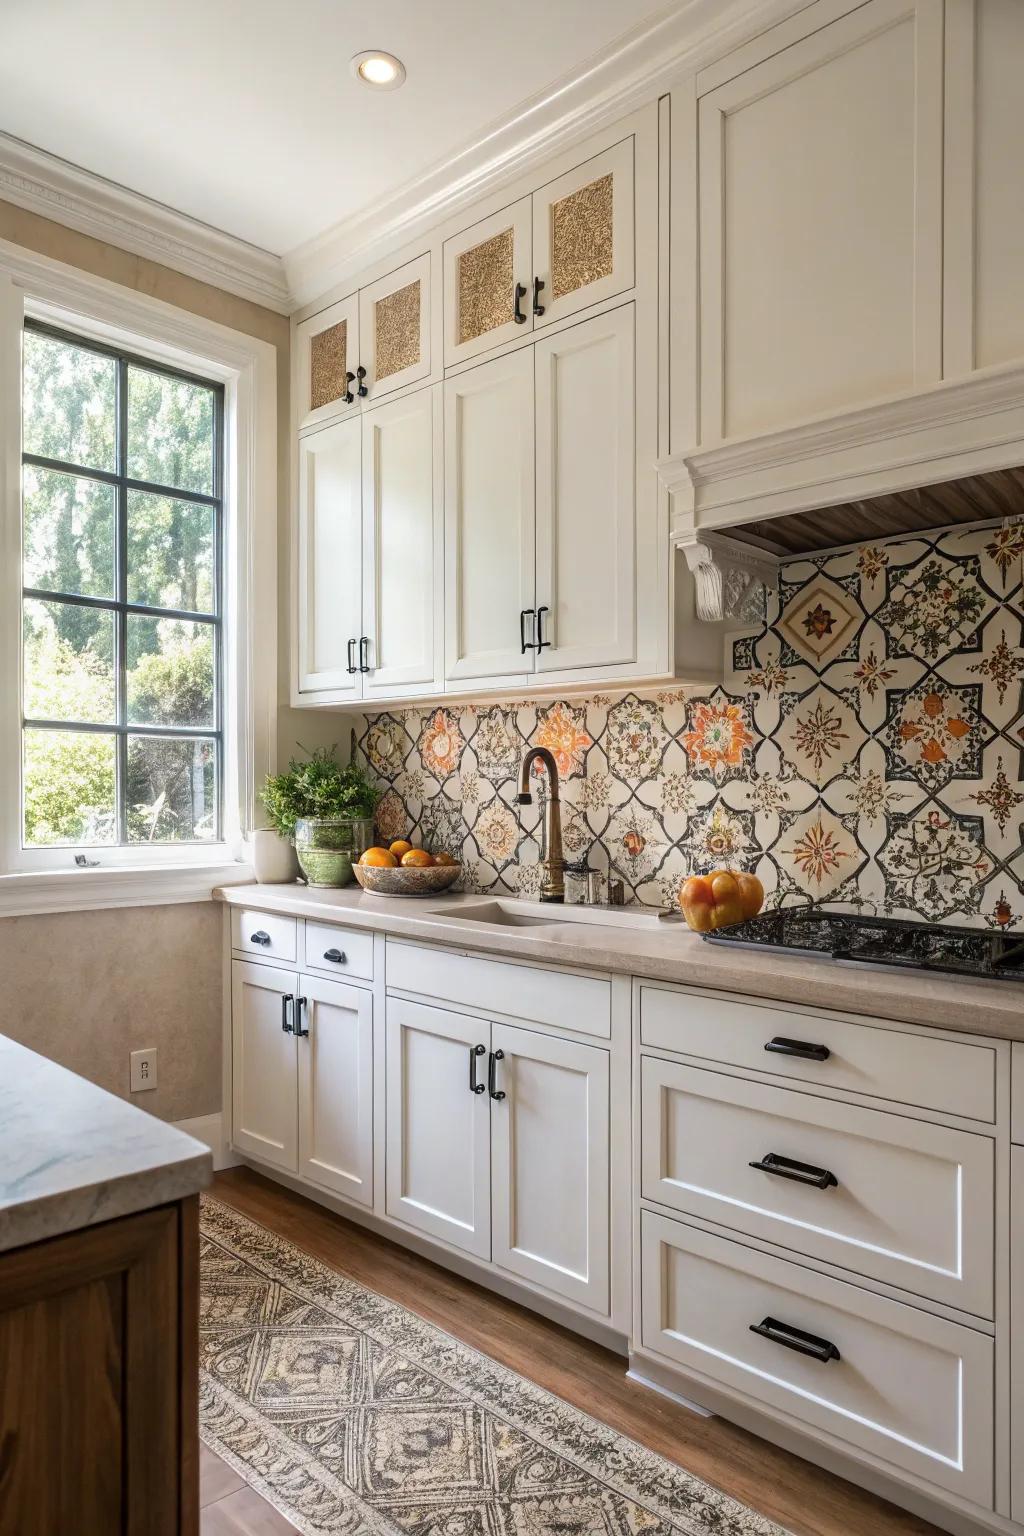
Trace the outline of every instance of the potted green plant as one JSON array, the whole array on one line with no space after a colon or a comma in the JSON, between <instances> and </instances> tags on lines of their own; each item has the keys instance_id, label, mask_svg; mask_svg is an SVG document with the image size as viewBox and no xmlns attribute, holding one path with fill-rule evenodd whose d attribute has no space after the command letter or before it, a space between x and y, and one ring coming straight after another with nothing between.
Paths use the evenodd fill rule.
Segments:
<instances>
[{"instance_id":1,"label":"potted green plant","mask_svg":"<svg viewBox=\"0 0 1024 1536\"><path fill-rule=\"evenodd\" d=\"M270 825L280 837L293 842L302 872L309 885L334 887L348 884L352 878L352 863L373 840L373 816L379 796L374 783L357 763L339 764L336 747L315 749L305 760L292 759L286 772L268 777L260 796Z\"/></svg>"}]
</instances>

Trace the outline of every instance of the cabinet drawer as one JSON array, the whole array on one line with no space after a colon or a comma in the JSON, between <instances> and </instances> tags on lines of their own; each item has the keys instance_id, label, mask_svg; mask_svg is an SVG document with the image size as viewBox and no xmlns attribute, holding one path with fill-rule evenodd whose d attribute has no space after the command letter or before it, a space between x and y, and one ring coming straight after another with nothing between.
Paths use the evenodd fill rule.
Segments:
<instances>
[{"instance_id":1,"label":"cabinet drawer","mask_svg":"<svg viewBox=\"0 0 1024 1536\"><path fill-rule=\"evenodd\" d=\"M373 980L373 932L337 927L307 920L305 924L304 968L340 979L354 978Z\"/></svg>"},{"instance_id":2,"label":"cabinet drawer","mask_svg":"<svg viewBox=\"0 0 1024 1536\"><path fill-rule=\"evenodd\" d=\"M488 1015L507 1015L523 1021L542 1023L579 1033L611 1038L611 982L600 977L567 973L387 941L387 986L470 1007Z\"/></svg>"},{"instance_id":3,"label":"cabinet drawer","mask_svg":"<svg viewBox=\"0 0 1024 1536\"><path fill-rule=\"evenodd\" d=\"M904 1033L897 1028L875 1027L826 1012L736 999L719 994L663 988L646 982L639 993L642 1044L826 1087L882 1098L990 1123L994 1122L996 1058L994 1047ZM812 1055L786 1054L787 1046L817 1048ZM782 1049L767 1049L774 1042L781 1042Z\"/></svg>"},{"instance_id":4,"label":"cabinet drawer","mask_svg":"<svg viewBox=\"0 0 1024 1536\"><path fill-rule=\"evenodd\" d=\"M987 1508L993 1507L993 1340L973 1330L658 1215L642 1213L642 1338L644 1348L837 1438L850 1447ZM838 1357L824 1361L776 1341L793 1328L836 1350ZM770 1322L784 1327L769 1328L774 1338L751 1331Z\"/></svg>"},{"instance_id":5,"label":"cabinet drawer","mask_svg":"<svg viewBox=\"0 0 1024 1536\"><path fill-rule=\"evenodd\" d=\"M295 962L297 955L297 924L295 918L247 909L232 909L232 946L234 950L279 961Z\"/></svg>"},{"instance_id":6,"label":"cabinet drawer","mask_svg":"<svg viewBox=\"0 0 1024 1536\"><path fill-rule=\"evenodd\" d=\"M642 1194L648 1199L981 1316L993 1315L994 1143L987 1137L646 1056L642 1061Z\"/></svg>"}]
</instances>

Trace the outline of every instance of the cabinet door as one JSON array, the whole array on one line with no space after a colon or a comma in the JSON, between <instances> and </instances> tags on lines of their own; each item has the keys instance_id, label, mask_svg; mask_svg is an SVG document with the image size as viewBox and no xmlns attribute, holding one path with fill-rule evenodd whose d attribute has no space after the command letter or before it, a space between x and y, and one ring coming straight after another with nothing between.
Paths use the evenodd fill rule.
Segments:
<instances>
[{"instance_id":1,"label":"cabinet door","mask_svg":"<svg viewBox=\"0 0 1024 1536\"><path fill-rule=\"evenodd\" d=\"M430 341L431 260L429 252L360 291L359 300L359 363L367 371L362 382L368 391L366 401L369 405L400 388L427 378L431 372Z\"/></svg>"},{"instance_id":2,"label":"cabinet door","mask_svg":"<svg viewBox=\"0 0 1024 1536\"><path fill-rule=\"evenodd\" d=\"M492 1027L496 1085L504 1097L492 1102L493 1262L504 1269L605 1316L609 1309L609 1057L605 1050L496 1023Z\"/></svg>"},{"instance_id":3,"label":"cabinet door","mask_svg":"<svg viewBox=\"0 0 1024 1536\"><path fill-rule=\"evenodd\" d=\"M1011 1338L1011 1519L1024 1524L1024 1206L1024 1145L1011 1147L1011 1291L1010 1312L1013 1323Z\"/></svg>"},{"instance_id":4,"label":"cabinet door","mask_svg":"<svg viewBox=\"0 0 1024 1536\"><path fill-rule=\"evenodd\" d=\"M282 1026L291 1023L297 980L295 973L236 960L232 965L232 1144L262 1160L292 1172L297 1171L297 1082L296 1041L293 1033Z\"/></svg>"},{"instance_id":5,"label":"cabinet door","mask_svg":"<svg viewBox=\"0 0 1024 1536\"><path fill-rule=\"evenodd\" d=\"M295 364L293 383L296 392L298 425L300 430L324 424L338 416L359 409L359 398L354 391L354 375L359 362L359 295L354 293L295 327Z\"/></svg>"},{"instance_id":6,"label":"cabinet door","mask_svg":"<svg viewBox=\"0 0 1024 1536\"><path fill-rule=\"evenodd\" d=\"M444 242L444 355L446 366L474 357L487 349L528 334L533 324L530 290L532 260L531 239L531 200L528 196Z\"/></svg>"},{"instance_id":7,"label":"cabinet door","mask_svg":"<svg viewBox=\"0 0 1024 1536\"><path fill-rule=\"evenodd\" d=\"M935 383L940 377L942 312L942 6L939 0L871 0L826 27L818 5L800 15L811 34L781 50L771 31L743 52L743 65L759 49L762 58L703 96L699 103L701 440L706 444L728 437L746 437Z\"/></svg>"},{"instance_id":8,"label":"cabinet door","mask_svg":"<svg viewBox=\"0 0 1024 1536\"><path fill-rule=\"evenodd\" d=\"M533 277L544 284L536 298L531 288L531 310L538 328L634 286L634 227L633 138L628 138L543 187L533 196Z\"/></svg>"},{"instance_id":9,"label":"cabinet door","mask_svg":"<svg viewBox=\"0 0 1024 1536\"><path fill-rule=\"evenodd\" d=\"M302 975L299 982L300 996L305 1000L301 1012L305 1034L297 1043L298 1059L299 1175L367 1206L372 1206L373 1102L373 999L371 991Z\"/></svg>"},{"instance_id":10,"label":"cabinet door","mask_svg":"<svg viewBox=\"0 0 1024 1536\"><path fill-rule=\"evenodd\" d=\"M387 1079L386 1214L482 1259L490 1259L490 1173L489 1100L486 1091L472 1092L471 1075L474 1070L479 1084L485 1083L490 1026L479 1019L388 997L387 1004Z\"/></svg>"},{"instance_id":11,"label":"cabinet door","mask_svg":"<svg viewBox=\"0 0 1024 1536\"><path fill-rule=\"evenodd\" d=\"M443 607L442 496L442 405L440 384L380 405L363 416L363 633L369 638L368 671L363 680L364 696L391 693L411 687L442 687Z\"/></svg>"},{"instance_id":12,"label":"cabinet door","mask_svg":"<svg viewBox=\"0 0 1024 1536\"><path fill-rule=\"evenodd\" d=\"M636 496L635 491L634 308L631 303L539 340L536 346L537 565L536 595L543 648L537 654L538 671L629 662L635 655Z\"/></svg>"},{"instance_id":13,"label":"cabinet door","mask_svg":"<svg viewBox=\"0 0 1024 1536\"><path fill-rule=\"evenodd\" d=\"M349 670L362 629L361 594L361 419L358 414L299 440L299 487L297 544L297 635L298 693L323 694L340 701L361 696L361 673Z\"/></svg>"},{"instance_id":14,"label":"cabinet door","mask_svg":"<svg viewBox=\"0 0 1024 1536\"><path fill-rule=\"evenodd\" d=\"M527 347L464 372L445 382L445 515L446 607L445 676L449 684L477 678L508 677L511 683L524 682L533 665L531 652L521 649L521 614L534 609L535 517L533 389L533 356Z\"/></svg>"}]
</instances>

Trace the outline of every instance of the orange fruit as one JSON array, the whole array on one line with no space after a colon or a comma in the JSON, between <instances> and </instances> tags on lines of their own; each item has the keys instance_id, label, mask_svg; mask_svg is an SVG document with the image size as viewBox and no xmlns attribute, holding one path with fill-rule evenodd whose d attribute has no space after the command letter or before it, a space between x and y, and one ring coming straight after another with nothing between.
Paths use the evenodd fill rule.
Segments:
<instances>
[{"instance_id":1,"label":"orange fruit","mask_svg":"<svg viewBox=\"0 0 1024 1536\"><path fill-rule=\"evenodd\" d=\"M450 867L456 865L460 861L447 851L442 851L437 853L433 856L435 865Z\"/></svg>"},{"instance_id":2,"label":"orange fruit","mask_svg":"<svg viewBox=\"0 0 1024 1536\"><path fill-rule=\"evenodd\" d=\"M401 858L401 867L431 867L434 863L434 858L430 853L421 848L410 848Z\"/></svg>"},{"instance_id":3,"label":"orange fruit","mask_svg":"<svg viewBox=\"0 0 1024 1536\"><path fill-rule=\"evenodd\" d=\"M398 839L391 842L389 846L391 853L399 860L408 852L413 848L411 842L405 839Z\"/></svg>"},{"instance_id":4,"label":"orange fruit","mask_svg":"<svg viewBox=\"0 0 1024 1536\"><path fill-rule=\"evenodd\" d=\"M386 868L393 868L398 866L398 860L389 849L377 846L365 850L359 859L359 863L364 866Z\"/></svg>"}]
</instances>

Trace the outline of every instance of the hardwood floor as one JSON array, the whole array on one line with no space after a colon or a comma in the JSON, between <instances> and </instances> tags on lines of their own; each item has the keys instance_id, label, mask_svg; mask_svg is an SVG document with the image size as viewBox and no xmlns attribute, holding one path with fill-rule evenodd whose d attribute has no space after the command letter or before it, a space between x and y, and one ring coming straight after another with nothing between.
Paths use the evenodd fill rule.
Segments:
<instances>
[{"instance_id":1,"label":"hardwood floor","mask_svg":"<svg viewBox=\"0 0 1024 1536\"><path fill-rule=\"evenodd\" d=\"M942 1536L935 1527L718 1418L704 1418L626 1378L624 1361L614 1354L351 1223L245 1168L216 1174L212 1194L350 1278L395 1301L773 1519L798 1536ZM205 1453L202 1536L290 1536L294 1529L250 1490L239 1490L233 1471ZM221 1486L222 1473L227 1473L226 1493L207 1502L204 1494Z\"/></svg>"}]
</instances>

